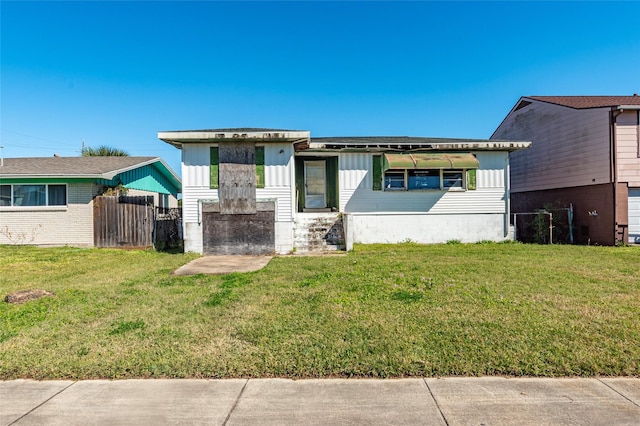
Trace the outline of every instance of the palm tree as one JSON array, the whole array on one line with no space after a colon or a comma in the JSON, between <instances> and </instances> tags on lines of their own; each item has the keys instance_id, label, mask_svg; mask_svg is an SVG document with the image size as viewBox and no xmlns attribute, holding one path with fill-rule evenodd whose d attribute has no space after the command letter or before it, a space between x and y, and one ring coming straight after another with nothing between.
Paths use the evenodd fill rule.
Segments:
<instances>
[{"instance_id":1,"label":"palm tree","mask_svg":"<svg viewBox=\"0 0 640 426\"><path fill-rule=\"evenodd\" d=\"M110 147L105 145L101 145L96 148L90 147L85 147L82 151L82 156L88 157L89 156L129 156L129 152L114 147Z\"/></svg>"}]
</instances>

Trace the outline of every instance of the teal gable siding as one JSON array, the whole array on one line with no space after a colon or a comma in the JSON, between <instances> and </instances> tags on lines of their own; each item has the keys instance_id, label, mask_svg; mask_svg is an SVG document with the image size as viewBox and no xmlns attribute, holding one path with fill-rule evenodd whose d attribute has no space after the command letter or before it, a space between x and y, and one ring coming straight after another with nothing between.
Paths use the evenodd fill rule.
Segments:
<instances>
[{"instance_id":1,"label":"teal gable siding","mask_svg":"<svg viewBox=\"0 0 640 426\"><path fill-rule=\"evenodd\" d=\"M111 180L105 180L100 183L110 186L116 186L120 184L127 188L147 191L177 196L181 189L175 185L153 165L147 165L142 167L118 174Z\"/></svg>"}]
</instances>

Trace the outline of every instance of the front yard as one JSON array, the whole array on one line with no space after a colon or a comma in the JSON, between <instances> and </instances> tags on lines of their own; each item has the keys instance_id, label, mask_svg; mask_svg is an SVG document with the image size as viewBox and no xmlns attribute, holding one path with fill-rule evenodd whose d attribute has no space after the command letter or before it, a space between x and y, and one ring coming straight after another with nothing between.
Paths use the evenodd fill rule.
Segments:
<instances>
[{"instance_id":1,"label":"front yard","mask_svg":"<svg viewBox=\"0 0 640 426\"><path fill-rule=\"evenodd\" d=\"M346 256L274 258L266 268L255 273L183 277L170 276L170 272L196 256L153 252L0 246L0 297L25 288L51 291L56 295L17 305L0 302L0 378L64 379L155 377L380 377L468 375L555 376L640 375L640 247L541 246L516 244L426 245L409 244L360 246Z\"/></svg>"}]
</instances>

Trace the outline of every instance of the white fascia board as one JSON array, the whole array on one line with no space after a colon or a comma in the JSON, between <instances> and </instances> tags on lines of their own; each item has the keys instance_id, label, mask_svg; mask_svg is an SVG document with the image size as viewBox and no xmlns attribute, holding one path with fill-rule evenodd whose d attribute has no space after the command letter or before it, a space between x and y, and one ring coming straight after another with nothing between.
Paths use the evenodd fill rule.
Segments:
<instances>
[{"instance_id":1,"label":"white fascia board","mask_svg":"<svg viewBox=\"0 0 640 426\"><path fill-rule=\"evenodd\" d=\"M173 144L208 142L231 142L235 140L260 140L264 142L268 142L272 141L277 142L302 140L310 138L310 131L295 131L251 132L227 132L205 131L169 131L167 132L158 132L158 138L168 143Z\"/></svg>"},{"instance_id":2,"label":"white fascia board","mask_svg":"<svg viewBox=\"0 0 640 426\"><path fill-rule=\"evenodd\" d=\"M511 151L514 151L528 148L531 146L531 142L519 141L489 141L487 142L451 143L413 143L399 144L402 145L411 145L412 149L439 150L463 150L467 151L472 150ZM315 143L311 142L309 149L326 149L326 144L322 143ZM350 146L357 145L349 142L341 143L331 143L331 145L341 145ZM362 144L362 148L366 148L369 144Z\"/></svg>"},{"instance_id":3,"label":"white fascia board","mask_svg":"<svg viewBox=\"0 0 640 426\"><path fill-rule=\"evenodd\" d=\"M62 173L58 174L2 174L0 178L7 179L31 179L35 178L46 179L57 179L61 178L78 179L100 179L104 178L104 174L75 174Z\"/></svg>"},{"instance_id":4,"label":"white fascia board","mask_svg":"<svg viewBox=\"0 0 640 426\"><path fill-rule=\"evenodd\" d=\"M444 150L448 149L455 150L480 150L503 151L512 151L529 148L531 146L531 142L519 141L492 141L488 142L477 142L465 143L443 144L434 144L433 149Z\"/></svg>"}]
</instances>

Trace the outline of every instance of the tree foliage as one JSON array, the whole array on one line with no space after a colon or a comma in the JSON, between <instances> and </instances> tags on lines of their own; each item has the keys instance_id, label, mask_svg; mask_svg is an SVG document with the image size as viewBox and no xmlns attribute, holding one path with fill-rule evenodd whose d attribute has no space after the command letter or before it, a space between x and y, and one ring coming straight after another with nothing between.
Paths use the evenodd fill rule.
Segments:
<instances>
[{"instance_id":1,"label":"tree foliage","mask_svg":"<svg viewBox=\"0 0 640 426\"><path fill-rule=\"evenodd\" d=\"M96 147L85 147L82 152L82 156L129 156L128 152L121 149L104 145Z\"/></svg>"}]
</instances>

